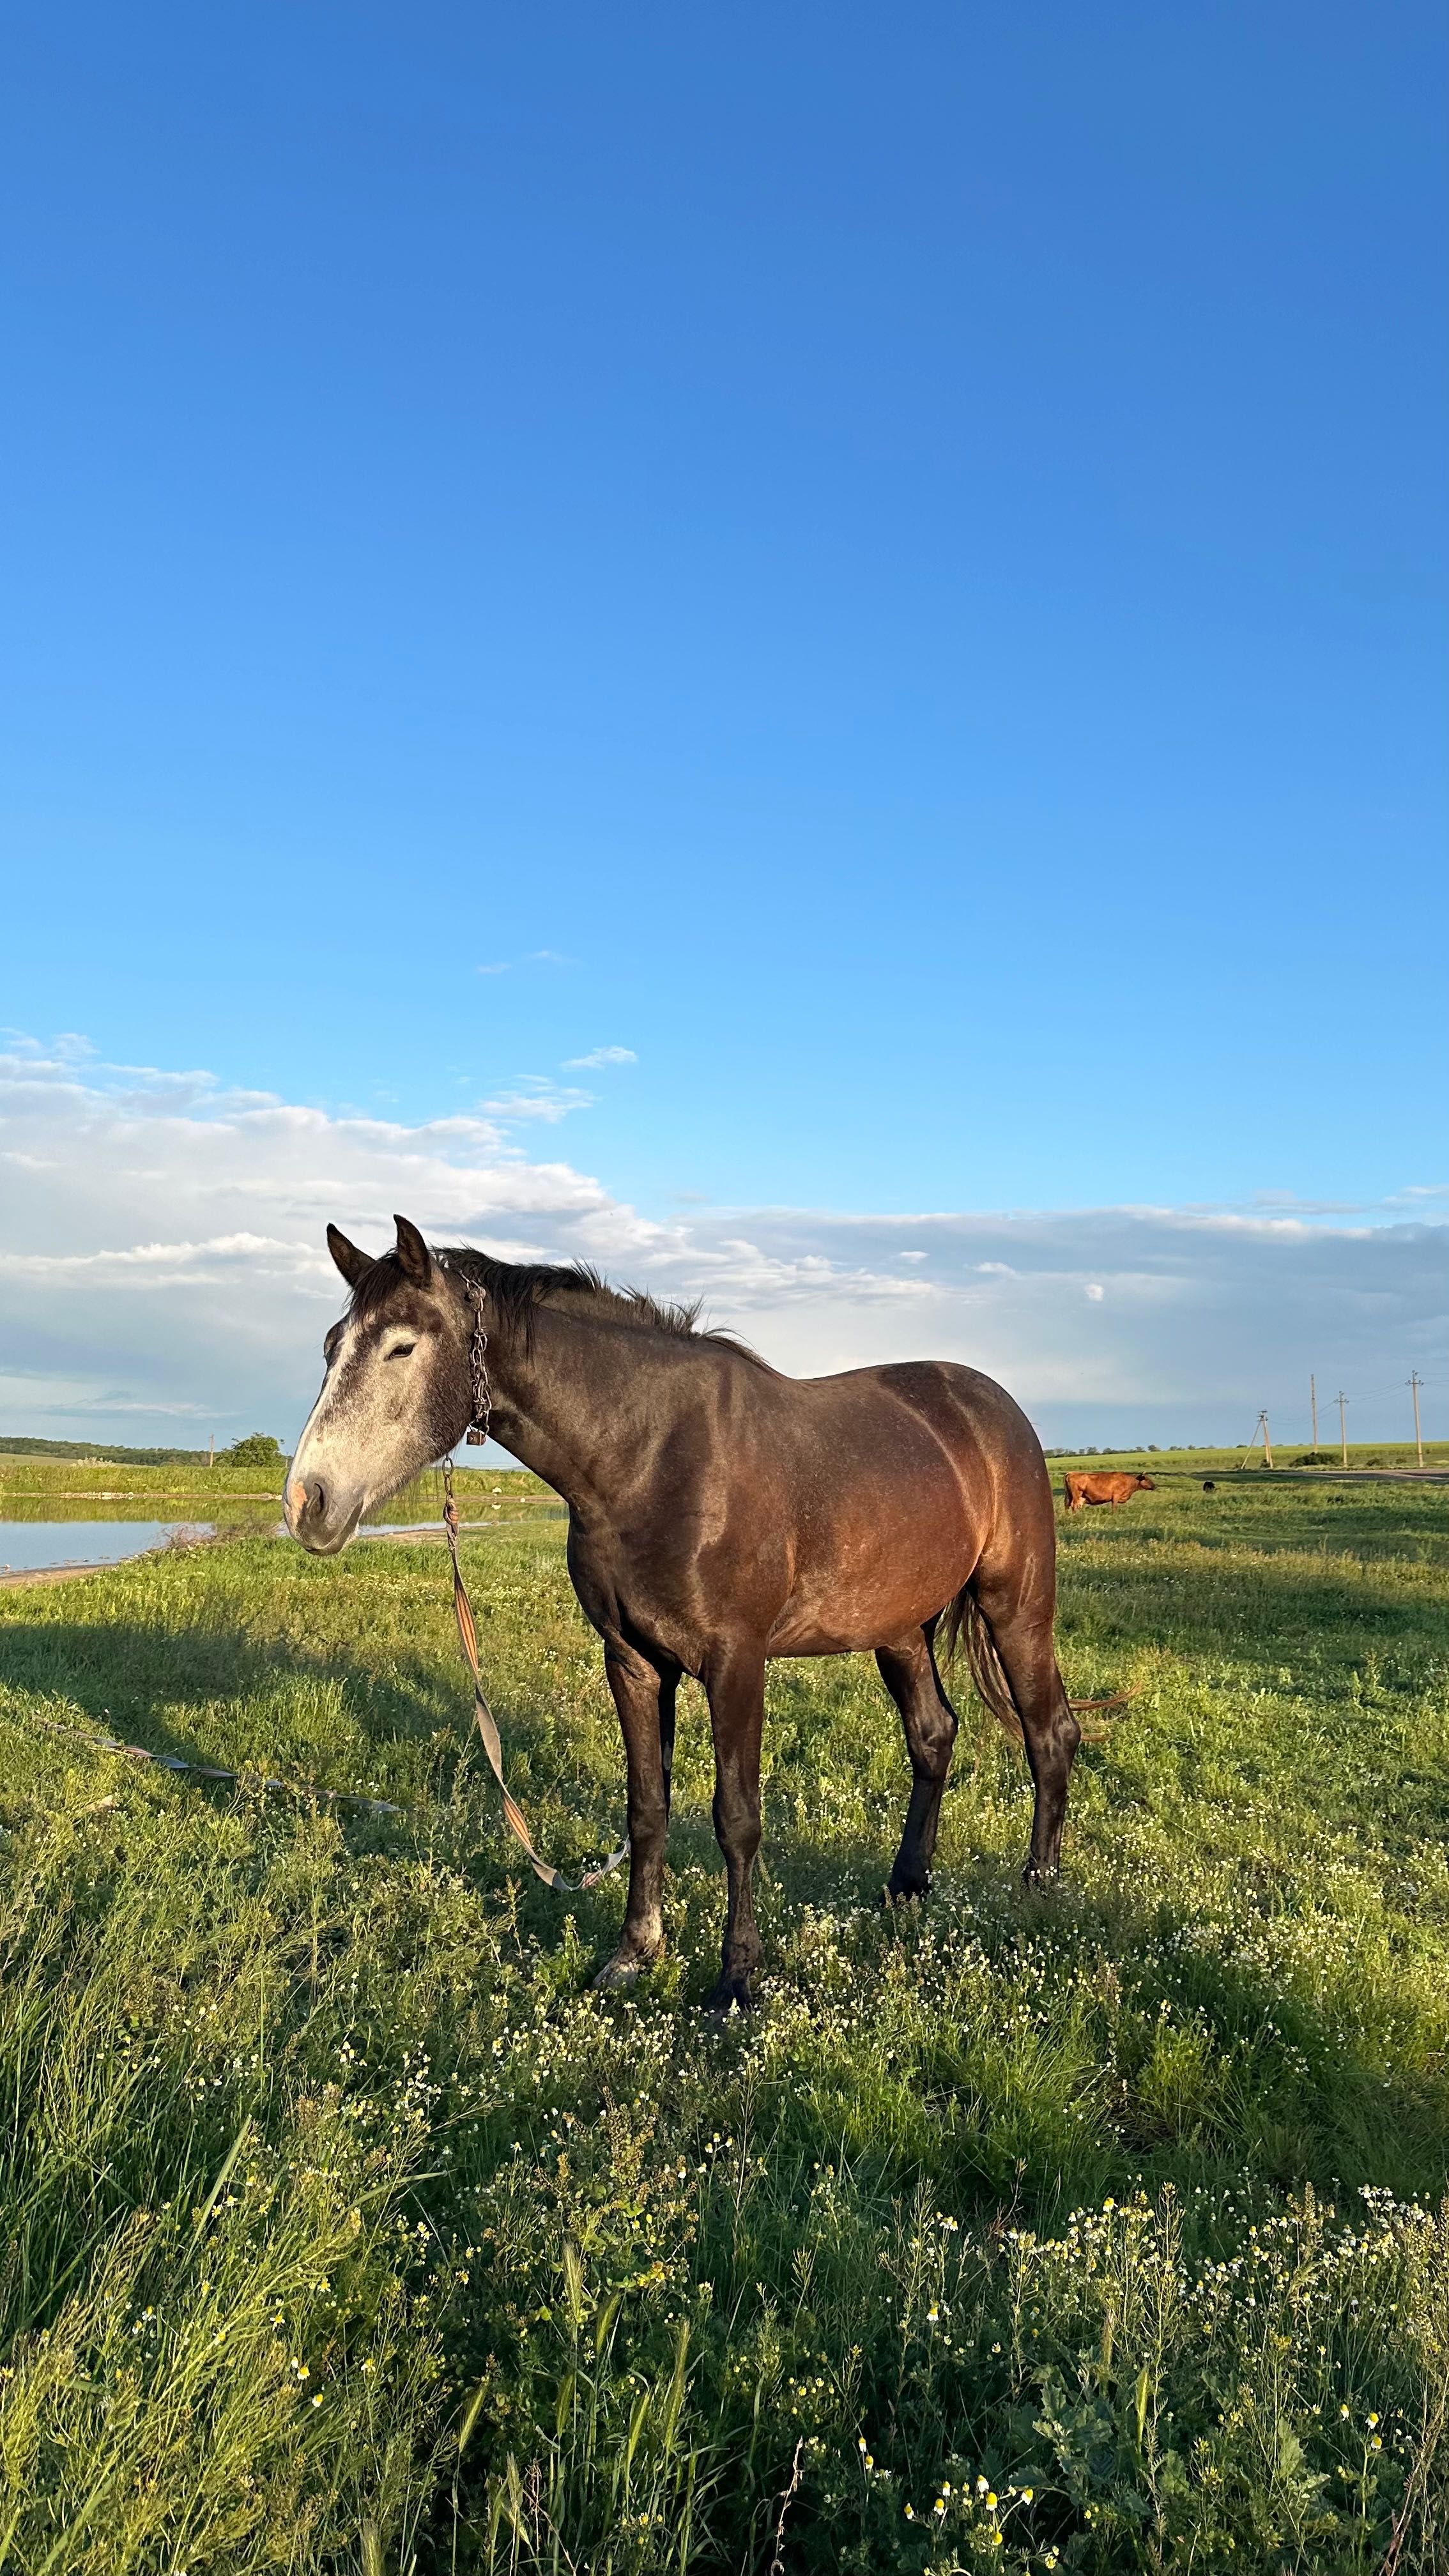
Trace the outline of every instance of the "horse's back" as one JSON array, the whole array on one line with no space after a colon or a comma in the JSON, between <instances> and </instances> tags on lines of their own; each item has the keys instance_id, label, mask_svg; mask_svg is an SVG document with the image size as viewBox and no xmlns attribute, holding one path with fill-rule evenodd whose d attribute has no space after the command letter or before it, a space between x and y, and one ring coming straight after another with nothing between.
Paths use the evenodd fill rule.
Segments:
<instances>
[{"instance_id":1,"label":"horse's back","mask_svg":"<svg viewBox=\"0 0 1449 2576\"><path fill-rule=\"evenodd\" d=\"M883 1415L912 1416L956 1457L976 1456L992 1468L1028 1466L1044 1475L1045 1467L1036 1433L1014 1398L995 1380L966 1364L942 1360L921 1360L884 1364L797 1383L815 1399L821 1411L842 1420L852 1414L875 1430Z\"/></svg>"},{"instance_id":2,"label":"horse's back","mask_svg":"<svg viewBox=\"0 0 1449 2576\"><path fill-rule=\"evenodd\" d=\"M1033 1426L1005 1388L979 1370L951 1361L923 1360L886 1364L796 1384L807 1397L807 1446L818 1454L823 1450L847 1476L852 1464L879 1510L891 1499L897 1509L932 1511L949 1503L962 1513L974 1546L985 1543L995 1524L1052 1521L1053 1507L1046 1463Z\"/></svg>"}]
</instances>

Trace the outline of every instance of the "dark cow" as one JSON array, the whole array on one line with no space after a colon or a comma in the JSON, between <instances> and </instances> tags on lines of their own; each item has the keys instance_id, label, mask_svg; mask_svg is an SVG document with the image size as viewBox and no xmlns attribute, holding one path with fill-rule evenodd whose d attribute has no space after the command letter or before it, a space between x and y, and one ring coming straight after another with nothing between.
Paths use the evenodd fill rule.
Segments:
<instances>
[{"instance_id":1,"label":"dark cow","mask_svg":"<svg viewBox=\"0 0 1449 2576\"><path fill-rule=\"evenodd\" d=\"M1154 1480L1145 1474L1119 1471L1100 1473L1076 1472L1065 1475L1064 1489L1067 1512L1073 1513L1086 1506L1107 1505L1114 1510L1139 1490L1155 1490Z\"/></svg>"}]
</instances>

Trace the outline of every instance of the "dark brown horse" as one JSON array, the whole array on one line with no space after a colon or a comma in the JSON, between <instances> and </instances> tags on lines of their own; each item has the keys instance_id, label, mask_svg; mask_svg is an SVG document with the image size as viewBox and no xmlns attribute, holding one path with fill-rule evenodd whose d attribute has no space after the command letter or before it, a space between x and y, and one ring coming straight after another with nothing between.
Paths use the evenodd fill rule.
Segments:
<instances>
[{"instance_id":1,"label":"dark brown horse","mask_svg":"<svg viewBox=\"0 0 1449 2576\"><path fill-rule=\"evenodd\" d=\"M1036 1793L1027 1880L1055 1875L1077 1728L1054 1657L1055 1539L1052 1495L1041 1449L1028 1421L1001 1386L965 1366L925 1361L792 1381L725 1336L696 1329L692 1313L610 1289L588 1270L503 1264L467 1248L430 1251L415 1227L399 1217L396 1246L374 1261L331 1227L328 1244L353 1298L324 1344L328 1373L293 1460L286 1500L288 1527L314 1553L339 1551L369 1507L453 1447L487 1408L497 1438L569 1505L568 1567L583 1610L600 1634L627 1755L630 1887L621 1943L597 1983L624 1986L663 1950L662 1895L677 1681L697 1676L708 1695L715 1751L714 1827L728 1867L728 1914L715 2005L746 2004L761 1955L750 1882L761 1835L760 1762L766 1660L871 1650L903 1720L914 1783L889 1887L896 1897L925 1894L957 1720L938 1673L935 1646L964 1638L976 1684L991 1711L1024 1742Z\"/></svg>"}]
</instances>

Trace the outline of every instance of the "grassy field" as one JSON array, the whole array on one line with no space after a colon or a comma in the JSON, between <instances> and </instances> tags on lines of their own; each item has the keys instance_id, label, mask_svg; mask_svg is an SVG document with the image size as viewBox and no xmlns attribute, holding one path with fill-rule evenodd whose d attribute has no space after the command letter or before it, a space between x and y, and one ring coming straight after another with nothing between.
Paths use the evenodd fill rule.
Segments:
<instances>
[{"instance_id":1,"label":"grassy field","mask_svg":"<svg viewBox=\"0 0 1449 2576\"><path fill-rule=\"evenodd\" d=\"M71 1462L0 1459L0 1531L5 1522L116 1521L141 1517L213 1525L238 1532L275 1527L281 1513L280 1477L275 1469L218 1470L210 1478L205 1469L78 1467ZM556 1495L536 1478L521 1471L488 1471L458 1468L454 1479L462 1519L557 1517L563 1511ZM400 1525L440 1521L443 1497L442 1474L430 1470L367 1516L369 1521Z\"/></svg>"},{"instance_id":2,"label":"grassy field","mask_svg":"<svg viewBox=\"0 0 1449 2576\"><path fill-rule=\"evenodd\" d=\"M1162 1474L1174 1483L1184 1477L1216 1477L1241 1471L1257 1475L1266 1473L1261 1446L1248 1452L1243 1449L1129 1450L1107 1452L1051 1453L1049 1463L1058 1484L1065 1469L1122 1468ZM1417 1466L1414 1442L1348 1444L1347 1471L1410 1470ZM1319 1461L1329 1478L1341 1468L1338 1441L1324 1442L1316 1452L1299 1442L1277 1441L1274 1447L1275 1472L1292 1470L1299 1462ZM1449 1442L1423 1442L1425 1472L1449 1473Z\"/></svg>"},{"instance_id":3,"label":"grassy field","mask_svg":"<svg viewBox=\"0 0 1449 2576\"><path fill-rule=\"evenodd\" d=\"M232 1467L223 1458L214 1469L182 1465L93 1464L18 1456L0 1456L0 1516L13 1517L23 1508L97 1501L175 1501L196 1507L230 1500L281 1501L281 1474L273 1467ZM501 1487L512 1493L556 1500L536 1479L517 1470L503 1475L462 1467L456 1472L460 1501L485 1497ZM422 1515L436 1517L441 1497L441 1476L435 1471L418 1479L387 1506L391 1518L407 1519L414 1504Z\"/></svg>"},{"instance_id":4,"label":"grassy field","mask_svg":"<svg viewBox=\"0 0 1449 2576\"><path fill-rule=\"evenodd\" d=\"M1204 1495L1197 1477L1063 1525L1062 1662L1078 1695L1132 1687L1131 1708L1078 1761L1062 1890L1028 1899L1018 1885L1030 1807L1018 1753L968 1704L929 1906L881 1912L907 1781L897 1722L868 1664L772 1667L762 1920L770 1971L762 2013L721 2026L701 2013L722 1917L702 1701L684 1693L666 1964L627 2001L588 1990L622 1914L622 1879L562 1904L517 1871L472 1745L440 1548L373 1542L326 1566L263 1534L0 1600L0 2236L0 2570L56 2576L247 2571L733 2571L1378 2569L1432 2576L1449 2564L1449 2072L1449 1516L1442 1487L1278 1485L1260 1474ZM556 1523L467 1543L486 1668L529 1821L566 1868L615 1840L623 1772L596 1646L571 1600ZM210 1788L91 1749L94 1732L300 1784L296 1794ZM401 1802L393 1819L317 1801L305 1782Z\"/></svg>"},{"instance_id":5,"label":"grassy field","mask_svg":"<svg viewBox=\"0 0 1449 2576\"><path fill-rule=\"evenodd\" d=\"M144 1500L164 1496L199 1502L210 1496L239 1494L260 1499L280 1497L280 1476L274 1467L233 1467L223 1455L214 1468L182 1463L151 1466L125 1462L85 1462L0 1452L0 1514L16 1499L88 1500L113 1495ZM1216 1475L1236 1469L1243 1450L1128 1451L1052 1456L1054 1475L1073 1465L1137 1467L1170 1475ZM518 1470L497 1471L461 1466L457 1471L460 1492L480 1493L502 1483L506 1492L546 1495L538 1480ZM1413 1443L1349 1444L1350 1468L1412 1467L1416 1460ZM1425 1442L1425 1464L1429 1468L1449 1469L1449 1442ZM406 1491L414 1498L434 1497L440 1490L440 1478L434 1471ZM1298 1444L1279 1444L1275 1457L1285 1467L1305 1452Z\"/></svg>"}]
</instances>

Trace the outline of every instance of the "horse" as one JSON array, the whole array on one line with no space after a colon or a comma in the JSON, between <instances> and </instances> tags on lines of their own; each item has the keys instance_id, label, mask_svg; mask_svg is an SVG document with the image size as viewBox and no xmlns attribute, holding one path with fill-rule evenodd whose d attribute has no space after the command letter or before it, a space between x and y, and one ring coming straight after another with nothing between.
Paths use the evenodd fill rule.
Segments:
<instances>
[{"instance_id":1,"label":"horse","mask_svg":"<svg viewBox=\"0 0 1449 2576\"><path fill-rule=\"evenodd\" d=\"M1088 1506L1109 1506L1113 1511L1141 1490L1156 1491L1154 1480L1144 1473L1117 1471L1099 1473L1087 1472L1066 1473L1063 1490L1067 1513L1074 1513Z\"/></svg>"},{"instance_id":2,"label":"horse","mask_svg":"<svg viewBox=\"0 0 1449 2576\"><path fill-rule=\"evenodd\" d=\"M594 1984L627 1989L664 1951L662 1900L678 1681L692 1675L707 1693L715 1762L713 1824L727 1870L727 1909L714 2009L750 2008L762 1960L751 1878L762 1835L760 1772L766 1665L769 1659L871 1652L904 1726L913 1783L887 1900L925 1896L958 1720L939 1668L961 1642L985 1706L1024 1745L1035 1794L1026 1883L1056 1878L1071 1767L1081 1735L1054 1655L1055 1517L1046 1461L1031 1425L1005 1389L967 1365L922 1360L800 1380L781 1374L732 1335L700 1327L697 1310L608 1286L591 1267L508 1263L461 1245L432 1250L410 1220L396 1217L396 1244L374 1259L329 1225L327 1245L352 1299L324 1340L325 1377L288 1472L284 1510L290 1533L317 1556L341 1551L366 1511L481 1426L565 1500L568 1569L583 1612L599 1635L626 1752L629 1889L620 1943Z\"/></svg>"}]
</instances>

